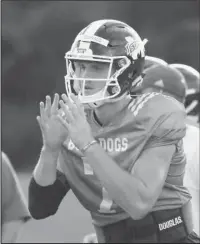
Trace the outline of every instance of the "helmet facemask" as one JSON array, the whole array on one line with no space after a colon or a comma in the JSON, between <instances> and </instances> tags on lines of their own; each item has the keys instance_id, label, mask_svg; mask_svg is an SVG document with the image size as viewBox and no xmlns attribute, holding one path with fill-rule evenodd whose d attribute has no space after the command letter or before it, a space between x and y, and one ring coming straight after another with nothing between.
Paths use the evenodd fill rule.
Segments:
<instances>
[{"instance_id":1,"label":"helmet facemask","mask_svg":"<svg viewBox=\"0 0 200 244\"><path fill-rule=\"evenodd\" d=\"M113 99L118 96L122 92L121 87L118 81L118 76L121 74L130 66L131 62L126 56L120 56L112 57L96 55L78 54L78 55L71 52L67 52L65 56L66 62L67 74L65 77L65 83L67 94L70 98L70 94L73 92L77 94L79 98L81 103L86 104L94 104L95 107L99 106L104 101L108 99ZM94 78L90 77L84 78L80 77L76 77L73 63L77 61L90 62L100 63L104 63L108 64L108 69L107 73L106 78L102 79L103 78ZM87 84L94 82L102 82L105 84L104 87L93 94L87 94ZM79 86L75 85L78 83L80 84L81 81L81 85ZM98 71L97 74L98 76Z\"/></svg>"}]
</instances>

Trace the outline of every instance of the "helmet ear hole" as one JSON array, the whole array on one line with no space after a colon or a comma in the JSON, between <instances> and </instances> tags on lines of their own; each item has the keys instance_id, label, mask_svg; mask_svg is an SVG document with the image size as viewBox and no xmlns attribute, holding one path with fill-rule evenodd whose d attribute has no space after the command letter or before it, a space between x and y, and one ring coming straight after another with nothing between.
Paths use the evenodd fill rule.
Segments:
<instances>
[{"instance_id":1,"label":"helmet ear hole","mask_svg":"<svg viewBox=\"0 0 200 244\"><path fill-rule=\"evenodd\" d=\"M117 94L115 93L119 92L119 88L117 86L113 86L115 87L112 87L112 94Z\"/></svg>"},{"instance_id":2,"label":"helmet ear hole","mask_svg":"<svg viewBox=\"0 0 200 244\"><path fill-rule=\"evenodd\" d=\"M134 84L134 81L139 77L143 78L141 77L143 76L142 73L144 66L144 58L140 58L139 60L132 61L130 65L123 73L118 76L118 82L121 88L121 92L120 95L127 91L130 93L134 92L134 89L138 89L137 88L136 84Z\"/></svg>"}]
</instances>

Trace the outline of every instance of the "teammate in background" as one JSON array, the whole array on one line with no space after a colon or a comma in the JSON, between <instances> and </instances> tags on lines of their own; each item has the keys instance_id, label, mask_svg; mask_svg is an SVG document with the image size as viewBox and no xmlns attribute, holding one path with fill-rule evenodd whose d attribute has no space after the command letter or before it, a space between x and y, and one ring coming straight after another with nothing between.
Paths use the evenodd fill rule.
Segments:
<instances>
[{"instance_id":1,"label":"teammate in background","mask_svg":"<svg viewBox=\"0 0 200 244\"><path fill-rule=\"evenodd\" d=\"M167 64L163 65L164 64L157 64L157 63L144 70L145 74L142 84L142 85L137 88L137 92L141 94L145 94L151 92L155 92L162 93L171 97L173 97L177 100L182 103L185 103L187 87L187 84L184 77L181 72Z\"/></svg>"},{"instance_id":2,"label":"teammate in background","mask_svg":"<svg viewBox=\"0 0 200 244\"><path fill-rule=\"evenodd\" d=\"M55 214L64 196L71 189L84 207L90 211L98 241L103 243L124 242L152 242L156 243L171 242L179 242L194 243L200 241L193 231L190 201L191 196L182 183L185 164L185 157L182 147L182 139L185 135L186 128L185 119L186 115L184 107L176 100L158 93L150 93L136 96L130 108L131 99L130 92L137 88L142 82L146 40L142 41L136 31L123 22L112 20L102 20L93 22L81 31L76 38L70 50L65 56L67 63L67 74L65 78L68 97L64 94L60 102L57 93L51 105L51 98L47 95L45 104L41 101L40 108L40 116L37 117L43 137L43 148L29 185L29 210L34 218L41 219ZM62 117L58 114L59 108L58 103L63 111ZM84 112L85 106L92 108Z\"/></svg>"},{"instance_id":3,"label":"teammate in background","mask_svg":"<svg viewBox=\"0 0 200 244\"><path fill-rule=\"evenodd\" d=\"M199 72L192 67L187 65L181 64L170 64L170 66L175 68L181 72L184 76L188 87L186 94L186 98L185 105L188 118L195 122L198 127L199 127L200 119L200 76Z\"/></svg>"},{"instance_id":4,"label":"teammate in background","mask_svg":"<svg viewBox=\"0 0 200 244\"><path fill-rule=\"evenodd\" d=\"M199 164L199 140L200 134L199 127L197 127L195 123L190 119L188 120L187 121L187 126L186 135L183 140L184 144L184 148L187 160L186 169L185 167L184 185L188 188L190 193L192 196L192 201L191 199L192 204L193 216L194 226L194 230L199 236L200 234L200 230L199 226L200 218L200 201L199 203L200 192L199 171L200 171Z\"/></svg>"},{"instance_id":5,"label":"teammate in background","mask_svg":"<svg viewBox=\"0 0 200 244\"><path fill-rule=\"evenodd\" d=\"M194 95L193 98L199 95L199 91L198 89L200 81L199 80L199 74L196 70L195 73L192 68L188 70L188 66L180 65L179 64L166 66L160 65L155 64L155 65L146 70L146 75L140 88L140 92L144 93L156 91L173 97L187 106L188 87L189 87L190 93ZM198 124L189 118L187 121L187 126L186 135L183 140L184 146L184 150L186 155L187 161L185 171L184 181L184 185L188 188L192 196L193 213L194 229L197 234L199 234L199 217L200 213L199 208L199 195L200 191L199 186L199 136L200 134ZM196 109L200 107L196 102L191 100L191 96L189 94L190 104L194 103L196 106L192 106L194 110L189 109L190 113L194 115L195 119L199 117L199 111ZM177 70L177 67L186 67L187 71L187 75L183 76L182 68ZM193 79L186 78L188 77L193 77ZM190 70L191 70L191 74L189 75Z\"/></svg>"},{"instance_id":6,"label":"teammate in background","mask_svg":"<svg viewBox=\"0 0 200 244\"><path fill-rule=\"evenodd\" d=\"M21 229L28 220L30 220L30 216L25 198L15 171L11 164L9 159L3 151L1 154L2 160L2 193L1 197L2 201L2 238L2 243L12 243L16 242L19 235Z\"/></svg>"},{"instance_id":7,"label":"teammate in background","mask_svg":"<svg viewBox=\"0 0 200 244\"><path fill-rule=\"evenodd\" d=\"M144 73L146 69L152 67L152 66L160 64L161 65L167 65L168 63L162 59L157 57L150 56L146 56L145 58L144 71Z\"/></svg>"},{"instance_id":8,"label":"teammate in background","mask_svg":"<svg viewBox=\"0 0 200 244\"><path fill-rule=\"evenodd\" d=\"M184 147L187 157L186 171L185 172L184 183L189 190L192 196L193 213L194 225L194 229L197 234L200 234L200 229L199 224L200 220L199 215L200 217L200 204L199 199L200 195L199 180L199 143L200 133L199 129L200 115L200 76L199 72L190 66L182 64L170 64L170 66L175 68L181 72L184 75L188 88L186 92L186 97L185 104L187 115L187 127L186 136L184 139Z\"/></svg>"}]
</instances>

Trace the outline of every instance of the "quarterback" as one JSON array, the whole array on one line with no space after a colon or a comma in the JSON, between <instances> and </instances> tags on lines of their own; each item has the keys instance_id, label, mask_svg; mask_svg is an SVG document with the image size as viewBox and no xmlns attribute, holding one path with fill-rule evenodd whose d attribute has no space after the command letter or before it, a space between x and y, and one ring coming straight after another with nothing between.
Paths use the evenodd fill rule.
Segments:
<instances>
[{"instance_id":1,"label":"quarterback","mask_svg":"<svg viewBox=\"0 0 200 244\"><path fill-rule=\"evenodd\" d=\"M43 146L29 185L29 209L34 219L41 219L55 214L63 198L69 190L72 190L82 205L90 212L98 241L103 243L122 242L153 242L157 243L182 241L188 243L197 241L197 237L193 232L191 208L190 203L191 195L182 183L182 179L185 166L185 157L182 147L182 139L185 135L186 129L186 113L183 105L176 100L159 93L152 93L142 94L134 97L132 107L128 108L132 100L130 95L136 88L142 84L145 55L145 49L146 39L142 40L136 31L124 22L113 20L100 20L91 23L78 34L70 50L65 54L67 73L65 80L67 95L63 94L60 99L57 93L51 104L51 98L47 95L45 103L40 102L40 116L37 117L43 137Z\"/></svg>"}]
</instances>

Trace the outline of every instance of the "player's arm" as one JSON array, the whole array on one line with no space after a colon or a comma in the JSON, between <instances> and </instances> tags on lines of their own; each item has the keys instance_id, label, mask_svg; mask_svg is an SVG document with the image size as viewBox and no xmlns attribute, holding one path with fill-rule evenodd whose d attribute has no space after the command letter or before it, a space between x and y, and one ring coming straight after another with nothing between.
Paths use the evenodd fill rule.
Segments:
<instances>
[{"instance_id":1,"label":"player's arm","mask_svg":"<svg viewBox=\"0 0 200 244\"><path fill-rule=\"evenodd\" d=\"M170 163L173 154L175 150L175 146L171 145L146 149L142 154L137 161L132 174L130 174L120 168L107 154L100 146L96 144L91 147L85 154L89 163L90 163L96 174L108 192L112 199L135 219L140 219L148 213L152 208L161 192L162 188L164 184Z\"/></svg>"},{"instance_id":2,"label":"player's arm","mask_svg":"<svg viewBox=\"0 0 200 244\"><path fill-rule=\"evenodd\" d=\"M2 243L15 243L19 240L21 232L24 231L25 225L30 219L30 217L25 217L25 218L4 223L2 227Z\"/></svg>"},{"instance_id":3,"label":"player's arm","mask_svg":"<svg viewBox=\"0 0 200 244\"><path fill-rule=\"evenodd\" d=\"M31 219L28 209L26 201L19 181L16 173L10 162L9 158L2 151L2 236L3 242L14 242L18 238L19 232L27 221Z\"/></svg>"},{"instance_id":4,"label":"player's arm","mask_svg":"<svg viewBox=\"0 0 200 244\"><path fill-rule=\"evenodd\" d=\"M97 144L92 145L85 153L88 162L92 167L95 173L100 180L110 196L116 203L132 216L133 219L140 219L146 215L152 208L158 198L164 184L171 160L176 148L175 145L185 134L184 118L180 117L180 113L175 113L171 115L163 115L161 121L155 131L152 141L148 143L148 147L141 154L135 163L134 167L131 174L121 169L113 159Z\"/></svg>"},{"instance_id":5,"label":"player's arm","mask_svg":"<svg viewBox=\"0 0 200 244\"><path fill-rule=\"evenodd\" d=\"M53 152L45 148L43 148L41 152L40 157L32 176L29 186L28 203L29 210L31 214L34 219L42 219L50 216L55 214L62 200L66 194L70 189L70 187L64 174L57 169L57 163L59 155L59 152Z\"/></svg>"}]
</instances>

